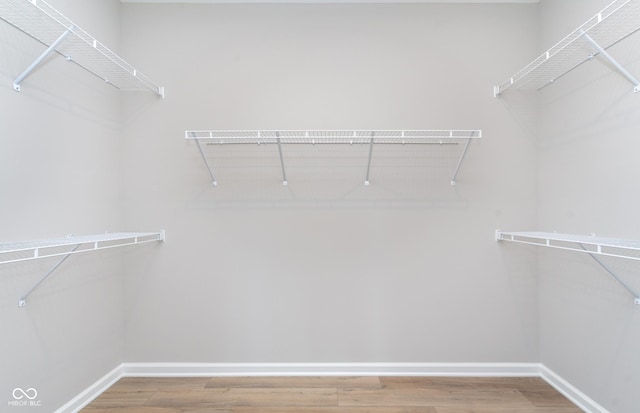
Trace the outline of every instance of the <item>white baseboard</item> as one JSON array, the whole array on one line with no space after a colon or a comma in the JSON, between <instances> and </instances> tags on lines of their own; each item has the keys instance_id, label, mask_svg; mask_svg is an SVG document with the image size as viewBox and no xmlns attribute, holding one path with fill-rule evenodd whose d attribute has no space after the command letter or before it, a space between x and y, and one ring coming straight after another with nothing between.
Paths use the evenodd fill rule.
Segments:
<instances>
[{"instance_id":1,"label":"white baseboard","mask_svg":"<svg viewBox=\"0 0 640 413\"><path fill-rule=\"evenodd\" d=\"M124 363L114 369L69 402L56 411L56 413L76 413L96 398L118 380L123 377L191 377L250 376L413 376L476 377L541 377L584 411L588 413L609 413L608 411L547 367L538 363Z\"/></svg>"},{"instance_id":2,"label":"white baseboard","mask_svg":"<svg viewBox=\"0 0 640 413\"><path fill-rule=\"evenodd\" d=\"M123 368L123 376L138 377L179 377L208 376L336 376L453 376L459 377L470 376L499 376L503 377L512 376L539 376L539 364L535 363L124 363Z\"/></svg>"},{"instance_id":3,"label":"white baseboard","mask_svg":"<svg viewBox=\"0 0 640 413\"><path fill-rule=\"evenodd\" d=\"M540 377L561 393L584 411L590 413L609 413L609 411L590 398L585 394L550 369L543 365L540 365Z\"/></svg>"},{"instance_id":4,"label":"white baseboard","mask_svg":"<svg viewBox=\"0 0 640 413\"><path fill-rule=\"evenodd\" d=\"M121 364L109 372L86 389L64 405L55 411L55 413L74 413L79 411L104 392L121 378L123 377L122 370L122 364Z\"/></svg>"}]
</instances>

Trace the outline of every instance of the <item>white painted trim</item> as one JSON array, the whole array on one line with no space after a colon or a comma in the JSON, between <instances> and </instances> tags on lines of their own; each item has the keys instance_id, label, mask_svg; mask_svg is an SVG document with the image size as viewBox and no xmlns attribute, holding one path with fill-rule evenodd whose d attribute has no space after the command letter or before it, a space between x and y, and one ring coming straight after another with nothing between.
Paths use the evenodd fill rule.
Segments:
<instances>
[{"instance_id":1,"label":"white painted trim","mask_svg":"<svg viewBox=\"0 0 640 413\"><path fill-rule=\"evenodd\" d=\"M109 372L86 389L64 405L55 411L55 413L74 413L78 412L100 395L121 378L123 377L122 370L122 363Z\"/></svg>"},{"instance_id":2,"label":"white painted trim","mask_svg":"<svg viewBox=\"0 0 640 413\"><path fill-rule=\"evenodd\" d=\"M584 411L588 413L608 413L610 412L592 399L547 367L541 364L540 367L540 377L561 393Z\"/></svg>"},{"instance_id":3,"label":"white painted trim","mask_svg":"<svg viewBox=\"0 0 640 413\"><path fill-rule=\"evenodd\" d=\"M160 3L191 4L240 4L263 3L271 4L276 3L309 4L394 4L417 3L441 3L448 4L452 3L487 4L497 3L502 4L532 4L539 3L539 0L119 0L123 3Z\"/></svg>"},{"instance_id":4,"label":"white painted trim","mask_svg":"<svg viewBox=\"0 0 640 413\"><path fill-rule=\"evenodd\" d=\"M524 377L539 376L540 368L538 363L123 363L123 376L128 377L183 377L206 376L210 377L221 376L392 376L433 376L478 377L482 376L493 377Z\"/></svg>"},{"instance_id":5,"label":"white painted trim","mask_svg":"<svg viewBox=\"0 0 640 413\"><path fill-rule=\"evenodd\" d=\"M540 377L560 392L587 413L609 413L606 409L547 367L538 363L122 363L59 409L54 413L77 413L122 377L185 377L256 376L433 376L458 377Z\"/></svg>"}]
</instances>

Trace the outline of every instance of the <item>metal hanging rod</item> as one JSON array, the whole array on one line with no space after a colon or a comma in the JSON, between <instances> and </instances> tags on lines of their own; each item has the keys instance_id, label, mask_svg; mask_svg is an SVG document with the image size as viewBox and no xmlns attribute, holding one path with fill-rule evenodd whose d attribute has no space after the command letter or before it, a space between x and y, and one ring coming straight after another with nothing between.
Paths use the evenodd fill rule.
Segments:
<instances>
[{"instance_id":1,"label":"metal hanging rod","mask_svg":"<svg viewBox=\"0 0 640 413\"><path fill-rule=\"evenodd\" d=\"M195 140L206 167L210 175L213 186L217 186L217 181L213 172L213 168L206 155L202 144L211 145L273 144L278 146L278 151L284 186L288 184L282 149L282 145L297 144L305 144L317 145L325 144L350 145L359 144L369 146L367 167L365 177L365 185L369 185L371 162L373 155L373 147L377 145L456 145L461 143L465 145L451 178L451 185L455 185L456 179L472 139L482 138L482 130L189 130L185 132L185 140Z\"/></svg>"},{"instance_id":2,"label":"metal hanging rod","mask_svg":"<svg viewBox=\"0 0 640 413\"><path fill-rule=\"evenodd\" d=\"M165 241L165 231L138 233L110 233L82 236L72 236L54 239L22 242L0 243L0 264L6 264L53 257L62 257L43 277L20 297L18 304L20 308L26 306L26 301L29 295L43 284L71 255L81 253L160 241Z\"/></svg>"},{"instance_id":3,"label":"metal hanging rod","mask_svg":"<svg viewBox=\"0 0 640 413\"><path fill-rule=\"evenodd\" d=\"M598 237L594 235L585 235L562 234L550 232L503 232L496 229L495 236L496 241L505 241L585 253L595 260L604 270L634 297L634 303L640 305L640 294L627 284L608 267L598 256L605 256L635 260L640 262L640 257L632 252L640 252L640 241Z\"/></svg>"},{"instance_id":4,"label":"metal hanging rod","mask_svg":"<svg viewBox=\"0 0 640 413\"><path fill-rule=\"evenodd\" d=\"M47 48L27 69L14 80L13 89L20 92L22 82L50 55L55 52L63 56L67 61L72 62L98 77L106 83L123 90L132 89L148 89L164 99L164 88L157 85L142 73L59 12L44 0L1 0L0 5L0 18L46 46Z\"/></svg>"},{"instance_id":5,"label":"metal hanging rod","mask_svg":"<svg viewBox=\"0 0 640 413\"><path fill-rule=\"evenodd\" d=\"M640 86L633 76L609 54L606 50L640 30L640 0L615 0L590 19L503 83L494 87L494 96L497 97L510 88L528 89L539 90L553 83L563 76L585 63L601 56L608 61L634 85L634 92L640 91Z\"/></svg>"}]
</instances>

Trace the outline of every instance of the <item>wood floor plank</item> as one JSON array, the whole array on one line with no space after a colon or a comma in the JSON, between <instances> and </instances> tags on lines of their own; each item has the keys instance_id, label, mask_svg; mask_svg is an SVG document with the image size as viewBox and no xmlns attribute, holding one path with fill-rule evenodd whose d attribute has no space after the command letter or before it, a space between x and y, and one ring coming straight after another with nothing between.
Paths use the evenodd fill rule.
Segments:
<instances>
[{"instance_id":1,"label":"wood floor plank","mask_svg":"<svg viewBox=\"0 0 640 413\"><path fill-rule=\"evenodd\" d=\"M182 407L186 408L201 407L256 406L333 406L337 405L337 388L288 388L284 389L276 388L272 389L252 388L209 388L207 389L172 390L160 390L153 395L146 404L147 406L168 407Z\"/></svg>"},{"instance_id":2,"label":"wood floor plank","mask_svg":"<svg viewBox=\"0 0 640 413\"><path fill-rule=\"evenodd\" d=\"M130 406L126 407L105 407L95 408L90 406L82 410L83 413L182 413L182 411L178 409L168 408L149 407L139 406L134 407Z\"/></svg>"},{"instance_id":3,"label":"wood floor plank","mask_svg":"<svg viewBox=\"0 0 640 413\"><path fill-rule=\"evenodd\" d=\"M339 406L457 406L466 405L474 407L489 406L501 406L515 408L523 408L534 407L519 391L510 389L504 390L500 389L494 390L456 389L451 390L422 388L398 388L394 389L385 388L381 389L339 389Z\"/></svg>"},{"instance_id":4,"label":"wood floor plank","mask_svg":"<svg viewBox=\"0 0 640 413\"><path fill-rule=\"evenodd\" d=\"M146 403L156 392L156 390L117 389L113 391L110 389L92 401L91 406L105 408L125 406L140 406Z\"/></svg>"},{"instance_id":5,"label":"wood floor plank","mask_svg":"<svg viewBox=\"0 0 640 413\"><path fill-rule=\"evenodd\" d=\"M86 408L81 411L84 413L236 413L232 410L228 409L218 409L210 408L198 409L200 408L193 409L171 408L152 407L138 406L134 407L128 406L130 407L100 408Z\"/></svg>"},{"instance_id":6,"label":"wood floor plank","mask_svg":"<svg viewBox=\"0 0 640 413\"><path fill-rule=\"evenodd\" d=\"M467 389L471 388L476 389L509 389L520 390L524 388L538 387L548 384L540 378L530 377L398 377L390 376L388 377L380 377L380 382L383 388L431 388L454 389Z\"/></svg>"},{"instance_id":7,"label":"wood floor plank","mask_svg":"<svg viewBox=\"0 0 640 413\"><path fill-rule=\"evenodd\" d=\"M202 388L209 382L210 378L208 377L157 377L148 378L150 377L126 377L121 379L110 388L114 390L126 389L131 390L144 390L177 389Z\"/></svg>"},{"instance_id":8,"label":"wood floor plank","mask_svg":"<svg viewBox=\"0 0 640 413\"><path fill-rule=\"evenodd\" d=\"M368 376L355 377L341 376L332 376L308 377L304 376L302 377L216 377L212 378L206 383L205 388L330 388L334 387L341 388L381 388L380 377Z\"/></svg>"},{"instance_id":9,"label":"wood floor plank","mask_svg":"<svg viewBox=\"0 0 640 413\"><path fill-rule=\"evenodd\" d=\"M529 377L498 378L484 377L475 378L469 377L460 378L444 377L381 377L380 380L383 388L409 388L454 389L473 389L480 390L507 389L518 390L534 407L548 407L571 408L575 405L541 378Z\"/></svg>"},{"instance_id":10,"label":"wood floor plank","mask_svg":"<svg viewBox=\"0 0 640 413\"><path fill-rule=\"evenodd\" d=\"M578 408L541 378L466 378L434 377L249 377L224 378L188 377L184 378L123 378L81 411L85 413L334 413L581 413Z\"/></svg>"},{"instance_id":11,"label":"wood floor plank","mask_svg":"<svg viewBox=\"0 0 640 413\"><path fill-rule=\"evenodd\" d=\"M260 408L260 413L438 413L434 407L428 406L430 407L276 407ZM255 413L256 409L252 407L240 407L234 409L233 413Z\"/></svg>"},{"instance_id":12,"label":"wood floor plank","mask_svg":"<svg viewBox=\"0 0 640 413\"><path fill-rule=\"evenodd\" d=\"M535 407L558 407L565 408L574 406L574 404L551 386L545 383L547 385L536 388L520 389L521 394L529 400Z\"/></svg>"},{"instance_id":13,"label":"wood floor plank","mask_svg":"<svg viewBox=\"0 0 640 413\"><path fill-rule=\"evenodd\" d=\"M498 406L490 407L453 407L447 406L445 407L436 407L437 413L583 413L583 411L575 406L567 408L559 408L555 407L549 408L539 408L535 407L525 408L506 408Z\"/></svg>"}]
</instances>

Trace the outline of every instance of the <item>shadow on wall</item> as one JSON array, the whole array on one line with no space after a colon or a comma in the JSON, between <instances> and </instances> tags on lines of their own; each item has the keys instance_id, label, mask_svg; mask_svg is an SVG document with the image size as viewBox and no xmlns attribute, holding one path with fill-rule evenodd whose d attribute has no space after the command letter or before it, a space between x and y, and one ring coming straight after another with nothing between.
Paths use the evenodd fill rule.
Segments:
<instances>
[{"instance_id":1,"label":"shadow on wall","mask_svg":"<svg viewBox=\"0 0 640 413\"><path fill-rule=\"evenodd\" d=\"M369 163L369 144L318 145L304 144L282 145L282 163L276 145L202 145L216 182L215 187L194 142L192 162L200 164L198 192L191 203L193 209L253 207L301 208L310 207L328 207L353 208L372 207L413 208L424 207L461 208L466 205L463 195L464 184L452 185L451 181L465 144L387 145L374 145ZM465 174L463 164L459 176L465 183L473 177Z\"/></svg>"},{"instance_id":2,"label":"shadow on wall","mask_svg":"<svg viewBox=\"0 0 640 413\"><path fill-rule=\"evenodd\" d=\"M539 113L539 109L538 92L529 90L509 90L497 97L508 111L520 129L529 141L535 142L538 135Z\"/></svg>"}]
</instances>

